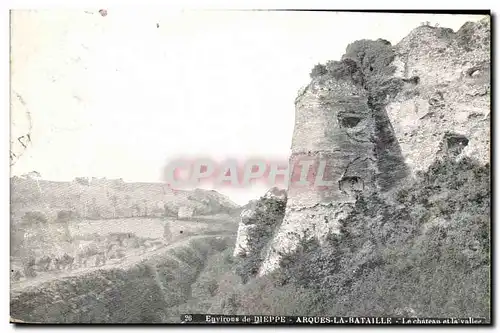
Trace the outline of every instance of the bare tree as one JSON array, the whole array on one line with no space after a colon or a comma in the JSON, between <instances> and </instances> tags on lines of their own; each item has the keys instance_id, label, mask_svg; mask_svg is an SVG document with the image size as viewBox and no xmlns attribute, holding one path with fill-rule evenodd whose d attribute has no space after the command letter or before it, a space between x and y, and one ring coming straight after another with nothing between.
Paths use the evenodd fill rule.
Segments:
<instances>
[{"instance_id":1,"label":"bare tree","mask_svg":"<svg viewBox=\"0 0 500 333\"><path fill-rule=\"evenodd\" d=\"M39 190L40 197L42 198L43 194L42 190L40 186L39 180L41 179L41 175L39 172L35 171L32 171L22 176L25 178L34 180L36 182L38 190ZM45 200L42 200L47 210L51 210L50 209L48 205Z\"/></svg>"},{"instance_id":2,"label":"bare tree","mask_svg":"<svg viewBox=\"0 0 500 333\"><path fill-rule=\"evenodd\" d=\"M132 199L130 195L126 195L124 199L125 201L125 205L127 209L128 212L130 208L131 209L133 209L133 207L130 207L131 202L131 198ZM133 210L132 210L131 215L132 217L133 215Z\"/></svg>"},{"instance_id":3,"label":"bare tree","mask_svg":"<svg viewBox=\"0 0 500 333\"><path fill-rule=\"evenodd\" d=\"M147 201L146 199L143 199L144 207L144 216L148 216Z\"/></svg>"},{"instance_id":4,"label":"bare tree","mask_svg":"<svg viewBox=\"0 0 500 333\"><path fill-rule=\"evenodd\" d=\"M135 216L140 216L141 210L140 206L136 203L135 204L134 203L132 207L133 211L134 213L135 211Z\"/></svg>"},{"instance_id":5,"label":"bare tree","mask_svg":"<svg viewBox=\"0 0 500 333\"><path fill-rule=\"evenodd\" d=\"M111 196L112 204L113 202L114 212L114 218L118 217L117 216L117 207L118 197L116 195L112 195L114 196Z\"/></svg>"},{"instance_id":6,"label":"bare tree","mask_svg":"<svg viewBox=\"0 0 500 333\"><path fill-rule=\"evenodd\" d=\"M92 199L93 211L94 218L95 217L100 217L100 213L99 208L97 204L97 200L94 196Z\"/></svg>"},{"instance_id":7,"label":"bare tree","mask_svg":"<svg viewBox=\"0 0 500 333\"><path fill-rule=\"evenodd\" d=\"M39 179L41 179L41 176L39 172L35 171L32 171L22 176L25 177L25 178L35 180L40 193L41 195L42 193L42 192L41 188L39 184Z\"/></svg>"}]
</instances>

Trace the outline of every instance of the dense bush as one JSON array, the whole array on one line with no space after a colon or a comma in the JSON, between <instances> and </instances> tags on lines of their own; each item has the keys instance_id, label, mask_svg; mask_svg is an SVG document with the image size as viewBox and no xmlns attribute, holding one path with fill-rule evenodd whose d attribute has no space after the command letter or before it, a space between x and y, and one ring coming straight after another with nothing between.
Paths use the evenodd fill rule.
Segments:
<instances>
[{"instance_id":1,"label":"dense bush","mask_svg":"<svg viewBox=\"0 0 500 333\"><path fill-rule=\"evenodd\" d=\"M234 262L232 255L233 248L229 248L208 258L206 262L204 270L199 275L196 282L192 286L192 296L201 299L206 299L214 296L217 294L219 287L219 281L222 276L232 270Z\"/></svg>"},{"instance_id":2,"label":"dense bush","mask_svg":"<svg viewBox=\"0 0 500 333\"><path fill-rule=\"evenodd\" d=\"M420 316L489 317L490 281L490 173L489 166L479 166L467 158L458 162L447 160L438 161L417 180L396 192L394 196L384 197L375 193L367 194L359 199L352 213L343 222L342 235L332 236L321 247L314 240L303 241L297 252L285 258L280 269L273 276L251 281L241 291L238 298L238 311L250 313L258 312L288 314L297 313L311 315L394 315L409 308Z\"/></svg>"},{"instance_id":3,"label":"dense bush","mask_svg":"<svg viewBox=\"0 0 500 333\"><path fill-rule=\"evenodd\" d=\"M326 65L320 64L315 65L310 73L311 79L319 78L326 79L331 78L339 80L350 80L354 83L368 90L375 88L379 89L379 84L386 80L394 71L395 69L391 64L395 57L394 51L390 43L384 40L380 39L376 41L370 40L360 40L348 45L345 54L340 61L328 61Z\"/></svg>"},{"instance_id":4,"label":"dense bush","mask_svg":"<svg viewBox=\"0 0 500 333\"><path fill-rule=\"evenodd\" d=\"M60 222L69 222L69 221L78 217L78 215L75 211L67 210L62 210L57 212L57 221Z\"/></svg>"},{"instance_id":5,"label":"dense bush","mask_svg":"<svg viewBox=\"0 0 500 333\"><path fill-rule=\"evenodd\" d=\"M399 146L386 111L386 104L403 90L404 83L403 79L393 76L396 67L392 65L396 55L394 49L388 41L380 40L360 40L348 45L345 53L340 61L328 61L324 67L317 65L311 74L313 82L324 83L327 88L330 80L337 81L347 81L364 90L367 98L367 103L372 113L375 124L375 154L377 158L377 167L380 171L379 184L383 190L391 187L408 174L408 170L404 163ZM414 76L413 80L418 82L419 78ZM413 93L418 94L416 87Z\"/></svg>"},{"instance_id":6,"label":"dense bush","mask_svg":"<svg viewBox=\"0 0 500 333\"><path fill-rule=\"evenodd\" d=\"M249 247L251 247L251 253L243 259L235 261L235 272L242 278L243 282L256 275L266 253L266 247L274 234L274 230L280 225L284 217L286 205L286 199L273 196L269 197L264 196L255 202L253 209L254 214L247 223L256 226L246 232L249 239Z\"/></svg>"},{"instance_id":7,"label":"dense bush","mask_svg":"<svg viewBox=\"0 0 500 333\"><path fill-rule=\"evenodd\" d=\"M85 177L75 177L74 181L79 184L81 185L88 186L90 185L89 178Z\"/></svg>"},{"instance_id":8,"label":"dense bush","mask_svg":"<svg viewBox=\"0 0 500 333\"><path fill-rule=\"evenodd\" d=\"M311 71L310 76L312 78L319 77L328 73L326 66L321 64L316 64Z\"/></svg>"},{"instance_id":9,"label":"dense bush","mask_svg":"<svg viewBox=\"0 0 500 333\"><path fill-rule=\"evenodd\" d=\"M165 284L180 283L178 290L182 290L183 295L189 294L190 297L165 310L169 317L169 321L177 321L181 313L217 313L221 311L219 307L222 300L240 287L240 278L235 275L233 271L234 265L234 259L232 256L233 248L227 245L235 239L227 240L219 240L213 239L208 243L196 242L191 242L189 253L194 252L204 259L202 261L194 260L193 256L186 255L186 251L179 252L174 250L172 254L180 259L180 263L189 263L189 265L172 267L167 271L175 272L174 276L178 276L180 270L195 269L191 274L186 274L194 277L193 281L163 280Z\"/></svg>"},{"instance_id":10,"label":"dense bush","mask_svg":"<svg viewBox=\"0 0 500 333\"><path fill-rule=\"evenodd\" d=\"M23 225L24 224L30 225L35 224L47 224L48 220L47 216L43 213L39 211L28 211L30 212L26 212L22 218Z\"/></svg>"},{"instance_id":11,"label":"dense bush","mask_svg":"<svg viewBox=\"0 0 500 333\"><path fill-rule=\"evenodd\" d=\"M85 267L88 268L101 266L114 259L121 259L125 257L127 251L134 250L141 248L141 252L156 248L164 245L163 241L138 237L134 234L130 233L112 233L104 235L95 234L78 236L68 242L62 252L58 249L53 247L53 242L47 245L42 250L29 249L21 254L21 264L22 268L13 272L13 276L16 281L26 278L34 278L39 272L69 271Z\"/></svg>"}]
</instances>

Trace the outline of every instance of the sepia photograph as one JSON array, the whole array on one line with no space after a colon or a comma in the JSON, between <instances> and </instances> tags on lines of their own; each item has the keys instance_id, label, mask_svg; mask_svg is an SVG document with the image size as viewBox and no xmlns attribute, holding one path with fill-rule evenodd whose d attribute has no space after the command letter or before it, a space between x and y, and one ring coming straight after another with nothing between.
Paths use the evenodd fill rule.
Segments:
<instances>
[{"instance_id":1,"label":"sepia photograph","mask_svg":"<svg viewBox=\"0 0 500 333\"><path fill-rule=\"evenodd\" d=\"M131 8L45 9L11 9L10 14L10 322L18 326L25 324L329 325L492 325L491 155L491 91L492 17L489 10L465 11L208 10L136 7Z\"/></svg>"}]
</instances>

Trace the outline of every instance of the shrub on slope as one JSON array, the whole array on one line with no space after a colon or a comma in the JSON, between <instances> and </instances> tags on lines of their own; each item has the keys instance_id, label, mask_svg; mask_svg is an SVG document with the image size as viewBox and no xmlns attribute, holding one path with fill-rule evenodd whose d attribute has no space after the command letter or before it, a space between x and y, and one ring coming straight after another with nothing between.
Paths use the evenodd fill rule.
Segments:
<instances>
[{"instance_id":1,"label":"shrub on slope","mask_svg":"<svg viewBox=\"0 0 500 333\"><path fill-rule=\"evenodd\" d=\"M298 251L284 261L281 269L271 277L251 282L243 288L238 296L239 312L247 313L259 310L271 314L344 315L393 315L402 314L410 308L412 313L421 316L489 317L490 281L490 166L479 166L469 159L463 159L458 162L447 160L438 161L414 182L398 190L392 197L383 197L375 193L369 193L358 200L352 213L343 222L342 236L331 236L327 244L320 247L315 241L304 241ZM280 299L279 306L273 304L275 299Z\"/></svg>"}]
</instances>

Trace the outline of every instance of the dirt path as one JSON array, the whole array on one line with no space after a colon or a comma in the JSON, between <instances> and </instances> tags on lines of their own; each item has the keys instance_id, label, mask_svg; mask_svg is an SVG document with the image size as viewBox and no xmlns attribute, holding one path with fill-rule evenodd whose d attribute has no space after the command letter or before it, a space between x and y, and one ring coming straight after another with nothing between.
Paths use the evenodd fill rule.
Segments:
<instances>
[{"instance_id":1,"label":"dirt path","mask_svg":"<svg viewBox=\"0 0 500 333\"><path fill-rule=\"evenodd\" d=\"M97 267L83 268L65 272L53 273L48 273L33 279L11 283L11 297L25 290L53 280L58 280L70 277L80 276L95 271L113 269L124 269L129 267L142 261L158 255L165 255L169 251L173 249L187 244L194 239L211 238L234 236L234 233L224 232L219 234L190 236L180 239L178 239L172 243L144 253L132 253L114 262ZM170 257L177 260L174 256Z\"/></svg>"}]
</instances>

